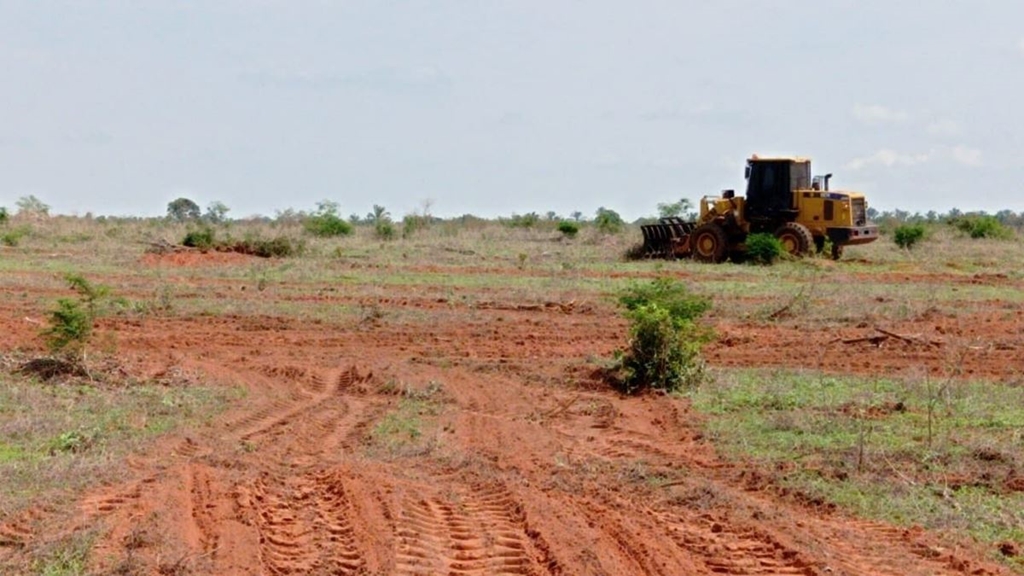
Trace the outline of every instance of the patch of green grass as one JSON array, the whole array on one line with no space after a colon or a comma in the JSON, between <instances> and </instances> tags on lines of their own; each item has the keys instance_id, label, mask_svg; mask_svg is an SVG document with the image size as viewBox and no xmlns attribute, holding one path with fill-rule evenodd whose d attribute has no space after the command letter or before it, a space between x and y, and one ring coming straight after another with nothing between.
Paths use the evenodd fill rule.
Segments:
<instances>
[{"instance_id":1,"label":"patch of green grass","mask_svg":"<svg viewBox=\"0 0 1024 576\"><path fill-rule=\"evenodd\" d=\"M433 382L421 389L390 381L380 388L383 393L397 394L400 398L396 407L384 415L370 431L371 446L385 455L392 457L423 454L431 451L437 445L437 439L433 434L436 430L436 421L442 410L443 388L441 384Z\"/></svg>"},{"instance_id":2,"label":"patch of green grass","mask_svg":"<svg viewBox=\"0 0 1024 576\"><path fill-rule=\"evenodd\" d=\"M84 383L72 384L43 384L19 375L0 374L0 479L0 509L9 510L18 509L35 501L62 498L92 484L118 476L118 460L160 434L177 428L200 425L224 408L236 395L233 389L186 384L167 386L151 383L130 383L117 387Z\"/></svg>"},{"instance_id":3,"label":"patch of green grass","mask_svg":"<svg viewBox=\"0 0 1024 576\"><path fill-rule=\"evenodd\" d=\"M709 415L705 428L726 455L762 465L767 470L776 470L780 484L844 507L857 514L903 525L915 524L953 535L965 533L990 545L1007 540L1024 544L1024 494L1006 485L1024 462L1020 454L1024 443L1024 389L997 383L946 380L837 377L807 372L721 371L716 379L689 393L695 408Z\"/></svg>"},{"instance_id":4,"label":"patch of green grass","mask_svg":"<svg viewBox=\"0 0 1024 576\"><path fill-rule=\"evenodd\" d=\"M90 573L88 569L88 558L95 540L95 533L91 531L81 531L49 544L38 552L36 560L32 564L33 573L42 576L84 576Z\"/></svg>"}]
</instances>

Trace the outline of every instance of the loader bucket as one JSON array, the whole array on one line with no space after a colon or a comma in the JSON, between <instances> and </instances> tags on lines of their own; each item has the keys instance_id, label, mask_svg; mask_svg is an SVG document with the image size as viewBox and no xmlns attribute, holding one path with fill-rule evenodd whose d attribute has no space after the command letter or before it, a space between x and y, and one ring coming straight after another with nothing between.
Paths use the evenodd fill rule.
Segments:
<instances>
[{"instance_id":1,"label":"loader bucket","mask_svg":"<svg viewBox=\"0 0 1024 576\"><path fill-rule=\"evenodd\" d=\"M679 255L681 250L685 250L689 234L694 230L696 224L677 217L666 217L660 219L658 223L642 225L641 229L644 239L644 254L648 257L670 257Z\"/></svg>"}]
</instances>

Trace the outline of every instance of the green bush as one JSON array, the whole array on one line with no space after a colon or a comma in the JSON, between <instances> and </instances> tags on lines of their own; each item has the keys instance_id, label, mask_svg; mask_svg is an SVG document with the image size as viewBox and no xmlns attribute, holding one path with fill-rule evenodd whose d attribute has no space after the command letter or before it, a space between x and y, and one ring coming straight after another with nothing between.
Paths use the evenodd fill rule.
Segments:
<instances>
[{"instance_id":1,"label":"green bush","mask_svg":"<svg viewBox=\"0 0 1024 576\"><path fill-rule=\"evenodd\" d=\"M1012 231L1004 226L995 216L987 215L969 215L953 219L951 222L957 229L966 234L973 239L985 238L1006 239L1012 237Z\"/></svg>"},{"instance_id":2,"label":"green bush","mask_svg":"<svg viewBox=\"0 0 1024 576\"><path fill-rule=\"evenodd\" d=\"M564 237L569 238L574 238L578 234L579 230L579 225L572 221L563 220L557 225L557 230L562 233Z\"/></svg>"},{"instance_id":3,"label":"green bush","mask_svg":"<svg viewBox=\"0 0 1024 576\"><path fill-rule=\"evenodd\" d=\"M15 247L19 245L22 238L26 236L29 232L28 227L19 227L14 229L8 230L1 234L0 235L0 244L11 247Z\"/></svg>"},{"instance_id":4,"label":"green bush","mask_svg":"<svg viewBox=\"0 0 1024 576\"><path fill-rule=\"evenodd\" d=\"M9 213L6 207L0 207L0 225L3 225L7 223L9 219Z\"/></svg>"},{"instance_id":5,"label":"green bush","mask_svg":"<svg viewBox=\"0 0 1024 576\"><path fill-rule=\"evenodd\" d=\"M629 346L622 358L623 377L619 385L620 390L627 394L634 394L648 388L670 392L696 387L704 376L703 362L700 357L700 351L707 339L707 332L692 321L680 321L673 317L670 311L656 304L644 304L626 314L631 321L629 333Z\"/></svg>"},{"instance_id":6,"label":"green bush","mask_svg":"<svg viewBox=\"0 0 1024 576\"><path fill-rule=\"evenodd\" d=\"M899 247L910 250L917 244L924 239L926 230L923 224L917 223L915 224L905 224L896 227L894 231L893 240Z\"/></svg>"},{"instance_id":7,"label":"green bush","mask_svg":"<svg viewBox=\"0 0 1024 576\"><path fill-rule=\"evenodd\" d=\"M351 224L336 214L324 213L308 216L304 222L304 228L311 234L318 237L329 237L346 236L352 234L353 228Z\"/></svg>"},{"instance_id":8,"label":"green bush","mask_svg":"<svg viewBox=\"0 0 1024 576\"><path fill-rule=\"evenodd\" d=\"M662 277L646 282L634 282L620 293L618 299L619 304L629 312L636 310L645 305L654 304L668 311L673 320L678 322L693 321L699 318L710 308L711 304L708 299L691 293L685 285L667 277Z\"/></svg>"},{"instance_id":9,"label":"green bush","mask_svg":"<svg viewBox=\"0 0 1024 576\"><path fill-rule=\"evenodd\" d=\"M318 203L318 210L304 219L303 225L307 232L318 237L333 237L350 235L353 231L353 226L339 215L339 205L334 202L325 200Z\"/></svg>"},{"instance_id":10,"label":"green bush","mask_svg":"<svg viewBox=\"0 0 1024 576\"><path fill-rule=\"evenodd\" d=\"M301 254L305 247L302 241L294 241L284 236L278 236L270 239L265 239L257 237L250 237L232 244L225 248L230 251L266 258L275 257L288 257Z\"/></svg>"},{"instance_id":11,"label":"green bush","mask_svg":"<svg viewBox=\"0 0 1024 576\"><path fill-rule=\"evenodd\" d=\"M394 239L396 233L393 223L387 220L378 222L375 226L375 233L379 239L387 241Z\"/></svg>"},{"instance_id":12,"label":"green bush","mask_svg":"<svg viewBox=\"0 0 1024 576\"><path fill-rule=\"evenodd\" d=\"M198 248L203 251L207 251L215 247L216 239L216 232L211 228L205 226L188 231L182 241L183 246Z\"/></svg>"},{"instance_id":13,"label":"green bush","mask_svg":"<svg viewBox=\"0 0 1024 576\"><path fill-rule=\"evenodd\" d=\"M618 301L626 310L626 316L631 322L628 348L622 355L620 361L622 376L616 383L621 392L634 394L648 388L669 391L698 386L704 374L700 351L710 338L710 332L696 322L711 306L706 298L690 294L685 286L667 278L660 278L645 284L635 284L623 291Z\"/></svg>"},{"instance_id":14,"label":"green bush","mask_svg":"<svg viewBox=\"0 0 1024 576\"><path fill-rule=\"evenodd\" d=\"M748 236L745 243L746 247L746 255L749 261L760 264L766 265L770 265L774 263L784 255L786 251L779 239L773 235L768 233L755 233Z\"/></svg>"}]
</instances>

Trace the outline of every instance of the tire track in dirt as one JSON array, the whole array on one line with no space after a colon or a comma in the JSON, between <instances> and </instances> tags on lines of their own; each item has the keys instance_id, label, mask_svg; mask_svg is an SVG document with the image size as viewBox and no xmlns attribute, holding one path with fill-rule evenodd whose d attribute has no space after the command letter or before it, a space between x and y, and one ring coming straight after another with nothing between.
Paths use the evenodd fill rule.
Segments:
<instances>
[{"instance_id":1,"label":"tire track in dirt","mask_svg":"<svg viewBox=\"0 0 1024 576\"><path fill-rule=\"evenodd\" d=\"M394 573L404 575L445 574L474 575L513 575L532 574L540 571L534 564L529 549L531 542L521 508L510 493L500 485L450 486L448 493L426 493L415 489L403 498L396 528L396 564Z\"/></svg>"},{"instance_id":2,"label":"tire track in dirt","mask_svg":"<svg viewBox=\"0 0 1024 576\"><path fill-rule=\"evenodd\" d=\"M267 473L252 484L251 498L259 544L258 554L262 568L272 575L318 573L343 575L359 573L364 570L365 561L356 542L352 521L352 505L344 485L344 478L340 472L326 472L279 479Z\"/></svg>"},{"instance_id":3,"label":"tire track in dirt","mask_svg":"<svg viewBox=\"0 0 1024 576\"><path fill-rule=\"evenodd\" d=\"M255 524L259 537L259 547L258 556L262 567L272 576L297 573L309 573L318 567L318 557L315 539L316 535L309 508L311 491L284 479L278 479L264 475L253 484L252 499L255 510Z\"/></svg>"},{"instance_id":4,"label":"tire track in dirt","mask_svg":"<svg viewBox=\"0 0 1024 576\"><path fill-rule=\"evenodd\" d=\"M818 573L803 557L799 551L783 544L769 534L757 529L719 522L709 517L691 517L668 513L659 514L659 520L671 538L680 548L701 561L709 572L752 576L777 574L786 575L803 575L812 576Z\"/></svg>"},{"instance_id":5,"label":"tire track in dirt","mask_svg":"<svg viewBox=\"0 0 1024 576\"><path fill-rule=\"evenodd\" d=\"M340 472L332 472L314 476L312 480L316 487L316 517L315 526L318 532L327 535L320 549L321 559L329 574L356 574L364 569L365 561L359 549L352 524L353 509L350 497L344 487L344 478Z\"/></svg>"},{"instance_id":6,"label":"tire track in dirt","mask_svg":"<svg viewBox=\"0 0 1024 576\"><path fill-rule=\"evenodd\" d=\"M215 513L217 506L217 495L213 489L210 472L201 466L191 466L187 477L188 483L186 487L190 497L189 505L191 518L199 533L199 546L204 554L211 554L217 550L220 541Z\"/></svg>"}]
</instances>

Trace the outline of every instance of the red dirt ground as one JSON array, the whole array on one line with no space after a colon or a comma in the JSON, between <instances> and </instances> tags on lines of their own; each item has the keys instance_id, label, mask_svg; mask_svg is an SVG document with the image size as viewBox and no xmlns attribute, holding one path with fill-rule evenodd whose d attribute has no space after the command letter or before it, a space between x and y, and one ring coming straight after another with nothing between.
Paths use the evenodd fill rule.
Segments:
<instances>
[{"instance_id":1,"label":"red dirt ground","mask_svg":"<svg viewBox=\"0 0 1024 576\"><path fill-rule=\"evenodd\" d=\"M105 320L101 330L117 334L118 350L135 372L152 375L174 369L196 371L212 382L244 386L248 395L229 413L198 433L170 437L130 461L122 482L97 489L67 510L32 510L0 524L0 559L18 557L20 545L52 535L47 518L60 518L64 528L104 526L91 562L99 573L111 573L130 564L137 574L669 574L1002 574L1006 570L983 560L980 550L943 548L930 533L859 520L784 492L754 471L723 461L701 434L700 419L683 400L660 397L621 398L590 376L585 356L605 356L620 345L625 326L610 307L570 305L528 306L487 302L466 308L462 322L440 313L453 305L398 290L387 306L435 315L433 321L335 324L252 316L156 317ZM935 316L881 329L900 335L880 338L873 324L808 334L806 327L784 321L754 325L722 321L706 357L719 366L774 366L872 374L919 370L945 373L953 362L970 376L1020 380L1024 312L990 302L985 310L954 318ZM375 424L401 401L390 382L424 390L430 382L441 382L439 413L422 415L438 424L409 448L392 451L374 448L369 438ZM25 300L0 302L0 330L7 346L35 343L39 312ZM673 479L667 483L644 480L654 475Z\"/></svg>"}]
</instances>

